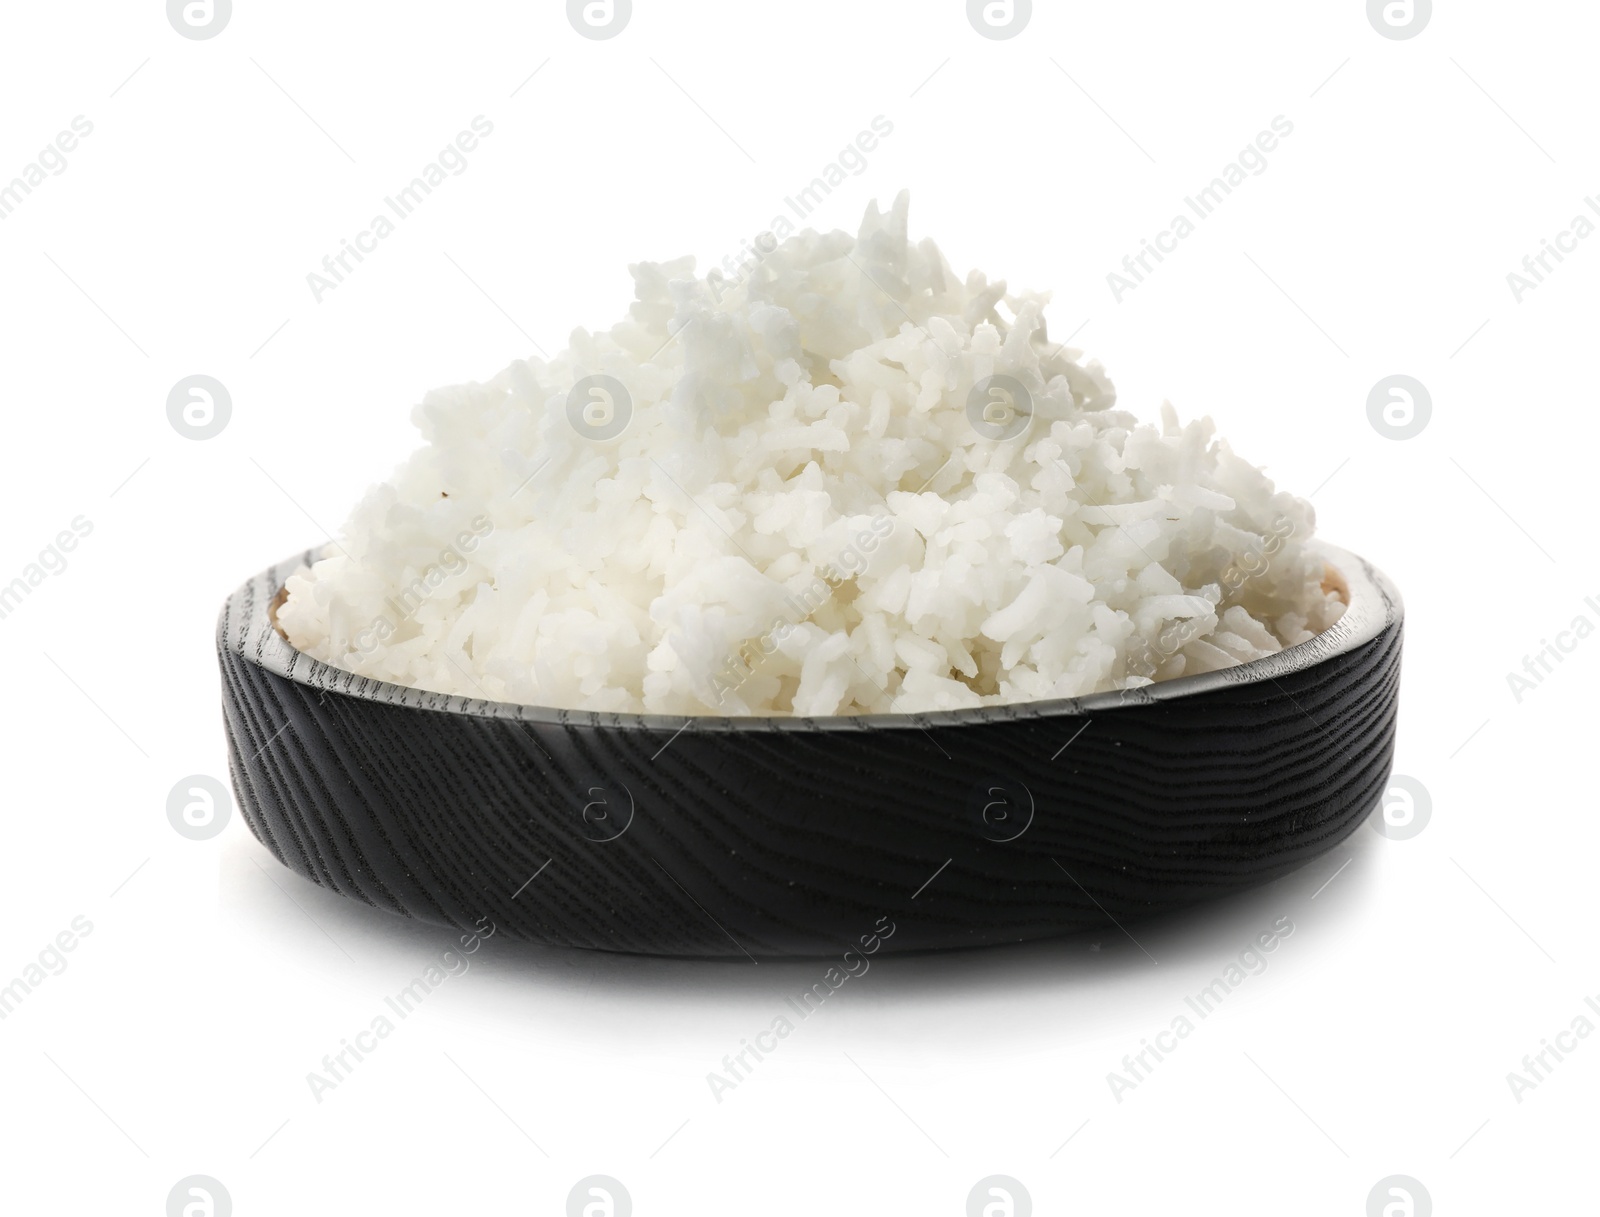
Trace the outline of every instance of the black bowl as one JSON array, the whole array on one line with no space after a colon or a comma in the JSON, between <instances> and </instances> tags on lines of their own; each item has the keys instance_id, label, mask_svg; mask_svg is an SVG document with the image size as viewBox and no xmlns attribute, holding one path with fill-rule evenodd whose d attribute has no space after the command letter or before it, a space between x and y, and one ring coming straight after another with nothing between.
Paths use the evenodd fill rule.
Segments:
<instances>
[{"instance_id":1,"label":"black bowl","mask_svg":"<svg viewBox=\"0 0 1600 1217\"><path fill-rule=\"evenodd\" d=\"M250 829L282 864L328 889L402 915L463 929L490 923L509 936L545 943L664 955L772 956L959 947L1029 940L1139 918L1273 879L1328 849L1356 828L1380 797L1390 768L1397 711L1403 609L1390 581L1360 558L1325 546L1321 551L1347 591L1348 612L1325 634L1264 660L1124 692L955 712L817 718L679 718L566 711L437 694L356 676L298 653L275 628L272 609L288 574L317 554L302 554L253 577L224 604L217 634L233 786Z\"/></svg>"}]
</instances>

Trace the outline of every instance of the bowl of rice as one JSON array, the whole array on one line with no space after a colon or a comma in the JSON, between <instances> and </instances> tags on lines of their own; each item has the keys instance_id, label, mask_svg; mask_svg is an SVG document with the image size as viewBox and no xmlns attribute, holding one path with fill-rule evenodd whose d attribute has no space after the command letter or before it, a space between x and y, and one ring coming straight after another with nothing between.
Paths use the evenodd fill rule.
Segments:
<instances>
[{"instance_id":1,"label":"bowl of rice","mask_svg":"<svg viewBox=\"0 0 1600 1217\"><path fill-rule=\"evenodd\" d=\"M1285 874L1351 833L1382 795L1394 749L1402 618L1398 592L1371 564L1315 537L1313 511L1218 439L1209 418L1182 423L1170 404L1153 424L1120 409L1105 370L1046 335L1046 296L952 271L932 241L910 239L905 194L849 232L764 233L734 274L695 275L692 259L635 265L629 316L604 333L577 332L556 358L518 360L489 381L430 392L412 412L425 444L387 481L369 491L335 539L262 571L228 598L217 632L233 783L250 830L280 862L316 883L390 912L465 929L488 919L511 936L544 943L668 955L778 956L982 945L1056 935L1171 910Z\"/></svg>"}]
</instances>

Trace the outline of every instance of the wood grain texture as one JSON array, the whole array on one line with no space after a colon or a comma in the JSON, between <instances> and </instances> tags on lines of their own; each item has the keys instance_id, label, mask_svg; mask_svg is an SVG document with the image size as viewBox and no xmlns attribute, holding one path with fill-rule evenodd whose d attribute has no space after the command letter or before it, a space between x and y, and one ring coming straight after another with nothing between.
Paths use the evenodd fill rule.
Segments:
<instances>
[{"instance_id":1,"label":"wood grain texture","mask_svg":"<svg viewBox=\"0 0 1600 1217\"><path fill-rule=\"evenodd\" d=\"M1027 940L1143 917L1263 882L1299 866L1351 833L1381 796L1390 768L1396 720L1402 629L1400 600L1386 579L1354 555L1327 550L1351 586L1346 618L1318 639L1249 665L1122 694L949 713L822 719L680 719L564 712L427 693L357 677L294 652L272 626L268 607L301 556L263 572L228 599L217 627L231 772L241 810L254 835L288 868L334 891L399 914L464 929L486 916L507 935L545 943L669 955L836 955L887 917L897 928L884 950L930 949Z\"/></svg>"}]
</instances>

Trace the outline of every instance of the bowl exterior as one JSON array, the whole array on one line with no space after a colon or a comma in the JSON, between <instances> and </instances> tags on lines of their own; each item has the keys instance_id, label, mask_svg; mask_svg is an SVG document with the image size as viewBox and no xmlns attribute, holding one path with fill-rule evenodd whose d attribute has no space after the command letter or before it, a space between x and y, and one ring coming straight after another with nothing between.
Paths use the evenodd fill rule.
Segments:
<instances>
[{"instance_id":1,"label":"bowl exterior","mask_svg":"<svg viewBox=\"0 0 1600 1217\"><path fill-rule=\"evenodd\" d=\"M1193 680L1186 689L925 716L816 720L639 719L473 702L366 681L295 653L273 628L267 607L295 562L277 565L242 587L225 605L217 633L231 774L242 813L253 833L282 864L320 885L388 911L463 930L488 923L510 936L550 944L667 955L831 955L854 950L943 948L1027 940L1134 920L1272 879L1328 849L1359 826L1381 795L1390 769L1396 724L1402 629L1400 601L1382 575L1345 554L1353 599L1346 628L1267 660Z\"/></svg>"}]
</instances>

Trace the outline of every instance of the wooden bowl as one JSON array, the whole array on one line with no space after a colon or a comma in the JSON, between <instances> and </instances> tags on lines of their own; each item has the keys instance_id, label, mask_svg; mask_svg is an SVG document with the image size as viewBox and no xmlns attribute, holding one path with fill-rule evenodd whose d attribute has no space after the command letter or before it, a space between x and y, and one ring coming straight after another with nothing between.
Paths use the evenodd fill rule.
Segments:
<instances>
[{"instance_id":1,"label":"wooden bowl","mask_svg":"<svg viewBox=\"0 0 1600 1217\"><path fill-rule=\"evenodd\" d=\"M316 553L300 554L252 578L224 604L217 633L232 778L241 810L254 835L288 868L343 895L436 925L471 928L485 918L508 936L544 943L663 955L835 955L846 949L934 949L1022 941L1132 920L1271 880L1325 851L1355 829L1379 799L1391 767L1400 666L1403 608L1391 582L1357 555L1321 548L1349 609L1328 632L1267 659L1124 692L955 712L819 718L671 718L558 710L438 694L356 676L298 653L276 629L272 614L286 577Z\"/></svg>"}]
</instances>

